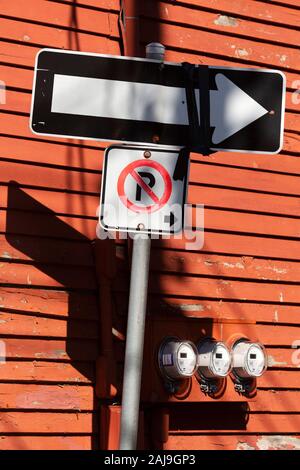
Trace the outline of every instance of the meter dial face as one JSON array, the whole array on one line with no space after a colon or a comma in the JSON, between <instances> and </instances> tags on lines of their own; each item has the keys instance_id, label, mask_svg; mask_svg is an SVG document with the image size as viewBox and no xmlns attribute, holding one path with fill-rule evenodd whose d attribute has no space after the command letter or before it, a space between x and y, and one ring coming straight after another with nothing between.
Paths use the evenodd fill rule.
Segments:
<instances>
[{"instance_id":1,"label":"meter dial face","mask_svg":"<svg viewBox=\"0 0 300 470\"><path fill-rule=\"evenodd\" d=\"M192 376L196 368L197 358L195 351L192 345L188 343L181 343L178 349L177 354L177 359L178 367L181 373L186 376Z\"/></svg>"},{"instance_id":2,"label":"meter dial face","mask_svg":"<svg viewBox=\"0 0 300 470\"><path fill-rule=\"evenodd\" d=\"M159 367L164 378L171 380L179 380L191 377L195 372L197 365L197 352L196 348L192 342L183 340L183 341L175 337L166 338L161 344L158 354Z\"/></svg>"},{"instance_id":3,"label":"meter dial face","mask_svg":"<svg viewBox=\"0 0 300 470\"><path fill-rule=\"evenodd\" d=\"M225 345L221 343L217 343L216 347L214 349L212 357L212 367L214 371L217 376L223 376L221 377L228 375L229 371L231 367L231 356L229 351Z\"/></svg>"},{"instance_id":4,"label":"meter dial face","mask_svg":"<svg viewBox=\"0 0 300 470\"><path fill-rule=\"evenodd\" d=\"M249 373L253 376L257 377L263 374L264 371L266 367L266 357L263 349L257 344L252 344L249 348L248 353L247 351L246 366L247 368Z\"/></svg>"}]
</instances>

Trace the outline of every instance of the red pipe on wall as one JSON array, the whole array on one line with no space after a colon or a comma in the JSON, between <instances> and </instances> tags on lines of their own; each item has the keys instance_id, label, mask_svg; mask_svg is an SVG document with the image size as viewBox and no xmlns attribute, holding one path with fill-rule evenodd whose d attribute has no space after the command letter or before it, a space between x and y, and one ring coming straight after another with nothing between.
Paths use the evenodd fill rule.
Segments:
<instances>
[{"instance_id":1,"label":"red pipe on wall","mask_svg":"<svg viewBox=\"0 0 300 470\"><path fill-rule=\"evenodd\" d=\"M117 392L116 383L116 366L114 358L114 350L112 328L113 308L112 303L111 286L116 273L116 260L114 240L107 239L105 240L97 240L95 243L95 261L99 286L100 322L100 355L97 360L96 369L96 395L100 398L106 399L116 396Z\"/></svg>"},{"instance_id":2,"label":"red pipe on wall","mask_svg":"<svg viewBox=\"0 0 300 470\"><path fill-rule=\"evenodd\" d=\"M124 55L133 57L140 56L141 51L139 43L139 10L138 6L139 4L139 0L120 0L120 26L123 43Z\"/></svg>"}]
</instances>

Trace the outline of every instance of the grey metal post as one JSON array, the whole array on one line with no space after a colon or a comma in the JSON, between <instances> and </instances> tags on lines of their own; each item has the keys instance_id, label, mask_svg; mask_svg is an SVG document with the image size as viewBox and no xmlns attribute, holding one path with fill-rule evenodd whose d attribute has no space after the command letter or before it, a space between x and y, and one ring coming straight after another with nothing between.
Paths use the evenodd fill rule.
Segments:
<instances>
[{"instance_id":1,"label":"grey metal post","mask_svg":"<svg viewBox=\"0 0 300 470\"><path fill-rule=\"evenodd\" d=\"M145 235L135 236L133 243L130 288L127 327L124 371L123 382L120 438L120 450L136 450L138 430L140 394L143 356L145 324L147 302L148 282L151 241L150 237ZM152 43L146 46L146 54L147 58L163 60L165 47L158 43Z\"/></svg>"},{"instance_id":2,"label":"grey metal post","mask_svg":"<svg viewBox=\"0 0 300 470\"><path fill-rule=\"evenodd\" d=\"M139 415L139 407L143 352L145 323L147 300L147 295L149 264L151 243L151 238L134 238L133 246L131 276L129 302L127 329L125 359L122 398L120 445L120 450L136 450Z\"/></svg>"}]
</instances>

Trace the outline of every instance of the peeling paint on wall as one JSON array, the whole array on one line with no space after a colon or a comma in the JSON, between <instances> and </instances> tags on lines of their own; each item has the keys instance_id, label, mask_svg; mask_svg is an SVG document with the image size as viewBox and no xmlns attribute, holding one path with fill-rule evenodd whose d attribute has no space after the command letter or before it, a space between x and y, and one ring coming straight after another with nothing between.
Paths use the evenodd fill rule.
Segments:
<instances>
[{"instance_id":1,"label":"peeling paint on wall","mask_svg":"<svg viewBox=\"0 0 300 470\"><path fill-rule=\"evenodd\" d=\"M216 263L214 261L210 260L205 260L204 264L207 266L212 266Z\"/></svg>"},{"instance_id":2,"label":"peeling paint on wall","mask_svg":"<svg viewBox=\"0 0 300 470\"><path fill-rule=\"evenodd\" d=\"M270 265L271 266L257 266L256 269L258 270L262 270L262 269L266 270L270 270L276 273L281 274L285 274L289 271L286 269L282 268L278 268L274 266Z\"/></svg>"},{"instance_id":3,"label":"peeling paint on wall","mask_svg":"<svg viewBox=\"0 0 300 470\"><path fill-rule=\"evenodd\" d=\"M236 450L300 450L300 440L298 437L294 437L282 435L275 435L277 436L271 435L273 436L262 436L258 437L256 443L255 440L251 446L248 442L242 441L238 441L236 448Z\"/></svg>"},{"instance_id":4,"label":"peeling paint on wall","mask_svg":"<svg viewBox=\"0 0 300 470\"><path fill-rule=\"evenodd\" d=\"M236 448L236 450L256 450L255 447L250 446L247 442L239 442Z\"/></svg>"},{"instance_id":5,"label":"peeling paint on wall","mask_svg":"<svg viewBox=\"0 0 300 470\"><path fill-rule=\"evenodd\" d=\"M219 15L217 19L214 20L214 24L221 26L235 27L238 26L238 22L234 17L223 15Z\"/></svg>"},{"instance_id":6,"label":"peeling paint on wall","mask_svg":"<svg viewBox=\"0 0 300 470\"><path fill-rule=\"evenodd\" d=\"M175 307L178 308L183 311L198 311L196 312L204 311L205 309L205 307L203 305L199 304L185 304L177 305L176 303Z\"/></svg>"},{"instance_id":7,"label":"peeling paint on wall","mask_svg":"<svg viewBox=\"0 0 300 470\"><path fill-rule=\"evenodd\" d=\"M296 437L283 436L279 435L277 436L263 436L257 440L257 448L260 450L300 450L300 439Z\"/></svg>"},{"instance_id":8,"label":"peeling paint on wall","mask_svg":"<svg viewBox=\"0 0 300 470\"><path fill-rule=\"evenodd\" d=\"M238 48L235 50L235 54L239 57L244 57L249 56L249 52L244 48Z\"/></svg>"},{"instance_id":9,"label":"peeling paint on wall","mask_svg":"<svg viewBox=\"0 0 300 470\"><path fill-rule=\"evenodd\" d=\"M223 265L224 267L233 268L245 269L245 266L241 263L240 262L234 263L223 262Z\"/></svg>"}]
</instances>

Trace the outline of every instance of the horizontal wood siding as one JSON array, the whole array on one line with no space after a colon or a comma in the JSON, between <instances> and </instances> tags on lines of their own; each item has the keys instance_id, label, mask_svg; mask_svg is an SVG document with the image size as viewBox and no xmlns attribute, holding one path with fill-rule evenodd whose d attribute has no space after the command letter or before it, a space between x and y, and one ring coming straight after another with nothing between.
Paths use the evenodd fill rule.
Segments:
<instances>
[{"instance_id":1,"label":"horizontal wood siding","mask_svg":"<svg viewBox=\"0 0 300 470\"><path fill-rule=\"evenodd\" d=\"M192 154L188 202L205 206L205 238L202 250L186 249L185 240L165 240L152 242L148 311L150 324L169 323L171 329L175 317L186 325L184 331L192 331L191 320L213 325L225 341L228 331L243 331L265 343L269 358L269 370L258 382L258 393L255 401L211 403L198 398L187 403L173 401L169 404L170 424L166 449L299 449L300 443L299 396L300 392L299 371L300 355L291 345L300 338L300 284L299 213L300 142L299 83L299 1L172 0L138 2L140 45L141 52L148 42L158 41L166 45L166 60L238 67L263 67L281 69L287 76L287 93L284 150L277 156L218 152L207 157ZM98 285L92 242L95 238L104 143L34 136L28 126L35 55L43 46L120 55L119 1L89 0L71 1L1 1L0 79L7 85L7 103L0 106L0 310L0 339L5 342L7 362L0 365L0 449L90 449L99 447L99 405L94 396L95 364L99 351ZM120 394L128 294L128 247L121 239L116 244L116 276L112 283L114 354L117 365L116 394ZM145 426L149 447L157 445L151 436L146 406ZM151 383L146 373L142 382ZM192 218L197 225L195 206Z\"/></svg>"},{"instance_id":2,"label":"horizontal wood siding","mask_svg":"<svg viewBox=\"0 0 300 470\"><path fill-rule=\"evenodd\" d=\"M299 354L291 345L300 338L300 299L299 196L300 106L295 92L299 87L299 1L286 1L183 0L174 2L170 0L155 2L140 2L140 39L142 47L150 41L161 41L166 47L166 60L235 67L262 67L280 69L287 75L287 88L284 150L278 155L272 156L218 152L209 156L192 155L188 201L193 204L204 204L205 239L202 251L186 250L183 240L155 242L151 262L149 313L154 316L156 322L172 318L203 319L222 325L231 324L231 330L242 328L250 337L257 338L266 345L269 358L269 370L258 382L258 393L256 399L249 402L246 415L239 403L172 403L169 409L170 417L169 439L163 446L167 449L300 449L300 430L298 394L300 389L299 372ZM125 275L115 282L115 292L123 292Z\"/></svg>"},{"instance_id":3,"label":"horizontal wood siding","mask_svg":"<svg viewBox=\"0 0 300 470\"><path fill-rule=\"evenodd\" d=\"M5 345L6 362L0 365L0 449L95 449L99 447L98 413L99 407L94 395L96 357L99 353L99 330L98 291L91 240L95 239L97 198L99 191L103 145L67 140L40 138L32 134L28 125L35 56L41 47L51 47L103 53L120 54L118 25L119 1L93 0L70 1L18 0L11 2L4 0L0 2L0 79L6 83L6 104L0 104L0 284L0 339Z\"/></svg>"}]
</instances>

